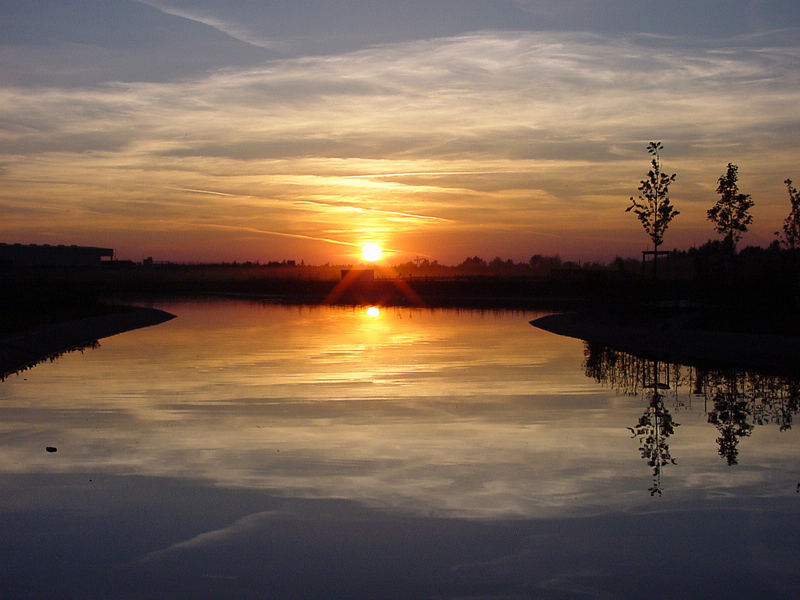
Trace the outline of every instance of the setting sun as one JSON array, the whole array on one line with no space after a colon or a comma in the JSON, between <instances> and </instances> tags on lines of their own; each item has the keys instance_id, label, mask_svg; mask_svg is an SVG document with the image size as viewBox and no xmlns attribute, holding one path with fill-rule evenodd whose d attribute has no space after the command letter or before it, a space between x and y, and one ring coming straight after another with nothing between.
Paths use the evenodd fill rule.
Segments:
<instances>
[{"instance_id":1,"label":"setting sun","mask_svg":"<svg viewBox=\"0 0 800 600\"><path fill-rule=\"evenodd\" d=\"M376 244L372 243L368 243L363 247L362 254L363 258L368 262L372 262L376 261L380 259L382 255L382 251L380 247Z\"/></svg>"}]
</instances>

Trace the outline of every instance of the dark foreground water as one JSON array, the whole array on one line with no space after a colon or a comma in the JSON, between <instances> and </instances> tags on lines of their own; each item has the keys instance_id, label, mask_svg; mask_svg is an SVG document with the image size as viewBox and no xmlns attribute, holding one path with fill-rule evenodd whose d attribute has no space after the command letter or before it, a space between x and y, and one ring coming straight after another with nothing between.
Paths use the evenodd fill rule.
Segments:
<instances>
[{"instance_id":1,"label":"dark foreground water","mask_svg":"<svg viewBox=\"0 0 800 600\"><path fill-rule=\"evenodd\" d=\"M654 364L537 330L527 323L537 314L439 310L285 307L224 301L159 305L179 317L168 323L102 340L98 348L70 354L0 382L0 598L614 598L795 598L800 584L800 440L792 422L798 411L798 384L786 380Z\"/></svg>"}]
</instances>

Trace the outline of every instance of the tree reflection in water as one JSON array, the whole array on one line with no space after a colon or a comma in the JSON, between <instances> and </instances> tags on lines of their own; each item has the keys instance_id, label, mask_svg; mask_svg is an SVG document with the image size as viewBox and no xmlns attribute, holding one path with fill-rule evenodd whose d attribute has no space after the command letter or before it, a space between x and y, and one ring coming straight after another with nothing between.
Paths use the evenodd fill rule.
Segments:
<instances>
[{"instance_id":1,"label":"tree reflection in water","mask_svg":"<svg viewBox=\"0 0 800 600\"><path fill-rule=\"evenodd\" d=\"M712 410L708 412L708 422L714 425L720 434L716 440L719 446L718 454L726 459L728 465L734 465L738 463L738 442L743 437L749 437L754 427L749 420L752 416L751 403L739 393L739 374L732 374L727 380L714 387L715 391L712 400Z\"/></svg>"},{"instance_id":2,"label":"tree reflection in water","mask_svg":"<svg viewBox=\"0 0 800 600\"><path fill-rule=\"evenodd\" d=\"M661 470L664 465L677 463L670 453L668 440L678 425L664 404L665 393L673 399L675 409L682 409L686 403L685 398L695 397L704 399L708 422L718 428L718 453L730 466L738 463L740 438L750 436L756 425L777 424L781 432L791 429L793 418L800 410L800 379L731 370L715 370L659 362L617 351L604 346L585 343L585 375L621 394L643 397L647 402L647 407L635 426L628 428L639 441L641 455L653 469L653 484L649 489L651 495L661 495Z\"/></svg>"},{"instance_id":3,"label":"tree reflection in water","mask_svg":"<svg viewBox=\"0 0 800 600\"><path fill-rule=\"evenodd\" d=\"M680 425L674 422L671 415L664 405L663 396L655 387L651 393L648 406L635 427L627 428L632 432L633 436L639 439L641 455L653 469L653 484L649 489L651 495L662 495L661 480L661 468L668 464L676 464L675 460L671 455L667 440L674 432L674 428Z\"/></svg>"}]
</instances>

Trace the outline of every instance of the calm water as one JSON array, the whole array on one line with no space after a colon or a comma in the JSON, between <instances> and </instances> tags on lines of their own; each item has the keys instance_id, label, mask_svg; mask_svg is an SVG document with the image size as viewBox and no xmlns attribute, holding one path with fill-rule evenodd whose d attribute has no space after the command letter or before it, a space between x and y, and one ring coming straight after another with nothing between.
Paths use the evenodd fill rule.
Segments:
<instances>
[{"instance_id":1,"label":"calm water","mask_svg":"<svg viewBox=\"0 0 800 600\"><path fill-rule=\"evenodd\" d=\"M221 300L158 305L179 317L167 323L102 340L99 348L67 355L0 382L0 597L83 598L561 598L794 597L800 580L796 566L800 555L800 439L791 422L798 410L798 385L768 378L712 373L644 362L535 329L527 323L537 314L441 310L287 307Z\"/></svg>"}]
</instances>

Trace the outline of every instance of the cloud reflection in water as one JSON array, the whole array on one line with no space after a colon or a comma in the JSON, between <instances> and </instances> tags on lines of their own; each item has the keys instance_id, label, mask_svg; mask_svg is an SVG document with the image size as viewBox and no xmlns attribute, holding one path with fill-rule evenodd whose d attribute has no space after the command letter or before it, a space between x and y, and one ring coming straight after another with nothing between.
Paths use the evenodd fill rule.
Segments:
<instances>
[{"instance_id":1,"label":"cloud reflection in water","mask_svg":"<svg viewBox=\"0 0 800 600\"><path fill-rule=\"evenodd\" d=\"M401 513L486 518L558 516L647 507L647 471L627 430L644 409L638 398L624 398L584 377L582 343L528 327L530 314L384 308L372 316L363 308L289 307L240 302L195 302L166 306L180 317L165 325L106 339L99 350L38 367L25 379L12 377L0 387L5 458L0 465L4 473L90 472L100 475L134 474L175 478L202 478L217 486L264 490L289 497L345 498ZM680 465L670 470L665 488L676 502L721 493L783 495L798 478L791 432L756 431L735 474L716 461L715 430L692 412L680 416L681 427L670 443ZM58 460L30 449L58 445Z\"/></svg>"}]
</instances>

